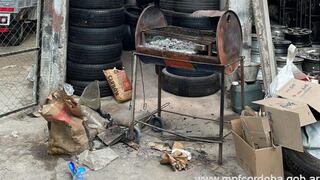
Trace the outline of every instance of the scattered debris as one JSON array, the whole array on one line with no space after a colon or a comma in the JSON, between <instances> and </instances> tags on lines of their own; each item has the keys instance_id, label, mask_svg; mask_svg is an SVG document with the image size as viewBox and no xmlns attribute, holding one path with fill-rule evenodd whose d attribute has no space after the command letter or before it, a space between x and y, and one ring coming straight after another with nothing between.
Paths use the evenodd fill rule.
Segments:
<instances>
[{"instance_id":1,"label":"scattered debris","mask_svg":"<svg viewBox=\"0 0 320 180\"><path fill-rule=\"evenodd\" d=\"M69 161L68 164L68 168L73 178L73 180L84 180L83 174L84 175L86 171L86 168L81 166L77 166L77 164L71 161Z\"/></svg>"},{"instance_id":2,"label":"scattered debris","mask_svg":"<svg viewBox=\"0 0 320 180\"><path fill-rule=\"evenodd\" d=\"M95 81L87 85L82 94L79 101L79 104L82 105L86 106L92 109L97 111L100 110L101 106L100 91L99 85L99 81Z\"/></svg>"},{"instance_id":3,"label":"scattered debris","mask_svg":"<svg viewBox=\"0 0 320 180\"><path fill-rule=\"evenodd\" d=\"M182 144L178 142L174 142L171 154L167 153L169 152L164 152L164 154L162 154L160 163L163 164L167 164L171 165L171 166L174 171L178 170L179 171L186 170L188 166L188 163L191 159L191 153L183 149L183 144Z\"/></svg>"},{"instance_id":4,"label":"scattered debris","mask_svg":"<svg viewBox=\"0 0 320 180\"><path fill-rule=\"evenodd\" d=\"M99 133L103 131L108 127L109 122L110 121L100 116L99 113L86 106L81 105L81 111L84 116L85 121L89 128L94 129L96 129Z\"/></svg>"},{"instance_id":5,"label":"scattered debris","mask_svg":"<svg viewBox=\"0 0 320 180\"><path fill-rule=\"evenodd\" d=\"M19 136L17 131L12 131L11 136L15 138L18 138Z\"/></svg>"},{"instance_id":6,"label":"scattered debris","mask_svg":"<svg viewBox=\"0 0 320 180\"><path fill-rule=\"evenodd\" d=\"M29 71L28 75L27 76L27 80L31 82L34 82L36 79L36 67L34 63Z\"/></svg>"},{"instance_id":7,"label":"scattered debris","mask_svg":"<svg viewBox=\"0 0 320 180\"><path fill-rule=\"evenodd\" d=\"M34 112L27 114L27 116L33 118L37 118L41 117L41 114L38 112Z\"/></svg>"},{"instance_id":8,"label":"scattered debris","mask_svg":"<svg viewBox=\"0 0 320 180\"><path fill-rule=\"evenodd\" d=\"M99 140L93 140L92 143L92 150L99 150L107 147L104 143Z\"/></svg>"},{"instance_id":9,"label":"scattered debris","mask_svg":"<svg viewBox=\"0 0 320 180\"><path fill-rule=\"evenodd\" d=\"M107 146L111 146L115 144L121 140L124 136L125 134L125 130L119 126L114 126L109 128L104 130L104 131L99 134L98 135L99 139L101 139Z\"/></svg>"},{"instance_id":10,"label":"scattered debris","mask_svg":"<svg viewBox=\"0 0 320 180\"><path fill-rule=\"evenodd\" d=\"M148 143L148 146L152 149L156 150L161 151L171 152L171 149L168 143L159 143L152 142Z\"/></svg>"},{"instance_id":11,"label":"scattered debris","mask_svg":"<svg viewBox=\"0 0 320 180\"><path fill-rule=\"evenodd\" d=\"M75 90L74 89L72 85L67 83L65 83L64 86L64 90L68 96L72 96L73 95Z\"/></svg>"},{"instance_id":12,"label":"scattered debris","mask_svg":"<svg viewBox=\"0 0 320 180\"><path fill-rule=\"evenodd\" d=\"M128 139L124 139L120 141L122 142L135 150L139 150L140 147L139 144L136 143L132 141L126 140Z\"/></svg>"},{"instance_id":13,"label":"scattered debris","mask_svg":"<svg viewBox=\"0 0 320 180\"><path fill-rule=\"evenodd\" d=\"M82 153L78 156L79 163L84 165L91 169L92 170L97 171L95 170L99 170L105 167L113 161L119 157L111 148L107 147L107 148L99 150L93 151L89 151L87 150Z\"/></svg>"}]
</instances>

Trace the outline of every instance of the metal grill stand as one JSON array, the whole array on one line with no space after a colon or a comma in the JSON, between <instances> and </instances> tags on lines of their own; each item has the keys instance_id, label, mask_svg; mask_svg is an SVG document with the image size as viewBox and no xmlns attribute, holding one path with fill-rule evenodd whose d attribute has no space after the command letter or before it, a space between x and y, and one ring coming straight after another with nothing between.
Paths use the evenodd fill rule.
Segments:
<instances>
[{"instance_id":1,"label":"metal grill stand","mask_svg":"<svg viewBox=\"0 0 320 180\"><path fill-rule=\"evenodd\" d=\"M222 165L222 156L224 136L223 131L224 128L225 76L234 72L240 64L241 70L241 95L242 107L244 104L244 57L240 57L242 44L242 32L240 23L236 14L231 11L217 11L212 13L214 19L218 21L216 33L210 33L192 29L181 28L172 26L168 26L164 16L160 10L154 6L150 6L144 10L139 19L137 24L136 37L136 51L133 55L132 78L132 84L133 88L132 95L131 118L131 122L129 130L129 138L134 140L134 126L138 123L175 135L172 139L179 140L186 140L220 144L219 145L218 163ZM159 70L158 81L158 101L157 110L153 113L160 117L163 112L171 113L188 117L194 117L189 115L168 111L162 109L161 92L161 86L162 74L159 66L163 66L220 73L221 90L220 105L219 132L219 137L197 137L185 136L172 131L167 130L156 127L140 120L135 119L136 92L137 82L137 64L139 60L145 63L158 65ZM150 47L146 46L146 40L148 36L160 36L172 38L177 38L180 40L194 43L202 50L200 54L188 54L188 53ZM196 118L205 120L216 121L208 118ZM178 49L180 48L172 47L172 49ZM216 53L214 50L216 45ZM176 46L175 44L170 46Z\"/></svg>"},{"instance_id":2,"label":"metal grill stand","mask_svg":"<svg viewBox=\"0 0 320 180\"><path fill-rule=\"evenodd\" d=\"M139 60L139 55L145 56L149 56L145 54L135 53L133 55L134 57L132 71L133 72L132 83L133 87L132 96L131 123L130 130L130 137L134 137L134 127L136 123L141 123L144 125L164 131L170 134L176 135L173 140L183 140L187 139L191 141L196 141L210 143L218 143L219 145L218 160L218 164L221 165L222 163L223 150L224 132L224 121L225 89L225 73L226 65L212 65L212 69L220 74L221 93L220 94L220 107L219 130L219 137L190 137L182 135L172 131L168 131L158 127L153 126L144 122L135 119L136 90L137 82L137 64ZM162 90L161 83L162 73L158 74L158 95L157 112L157 116L160 117L162 112L170 113L179 115L193 117L193 116L188 115L165 110L161 109L162 103ZM237 61L240 62L241 74L241 97L242 107L244 107L244 77L243 69L244 65L244 60L245 59L241 58ZM160 73L161 71L160 66L157 67ZM205 118L201 118L197 117L198 119L202 119L209 120Z\"/></svg>"}]
</instances>

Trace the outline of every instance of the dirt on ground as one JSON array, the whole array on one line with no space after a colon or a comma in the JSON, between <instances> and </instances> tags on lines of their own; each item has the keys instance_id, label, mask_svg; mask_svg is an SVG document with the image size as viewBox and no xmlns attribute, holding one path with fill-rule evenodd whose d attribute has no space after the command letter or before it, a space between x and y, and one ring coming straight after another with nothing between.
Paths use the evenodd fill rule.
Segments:
<instances>
[{"instance_id":1,"label":"dirt on ground","mask_svg":"<svg viewBox=\"0 0 320 180\"><path fill-rule=\"evenodd\" d=\"M120 157L103 169L98 171L89 171L85 174L86 179L113 179L117 180L130 179L157 179L161 180L168 179L176 180L195 179L199 177L228 176L232 176L245 175L244 171L237 165L232 137L229 133L230 127L228 121L237 117L226 106L226 112L225 135L228 135L225 141L223 152L223 166L217 165L218 153L218 145L205 143L193 142L182 142L186 150L192 153L192 157L187 170L179 172L172 171L171 167L159 164L161 152L155 150L150 147L150 143L164 142L171 143L162 138L161 134L153 132L149 127L142 130L142 136L139 150L135 150L122 143L119 143L111 147ZM52 156L47 154L48 129L46 121L40 117L28 116L27 113L20 112L0 119L0 179L70 179L72 178L67 168L67 161L72 160L74 157L66 156ZM220 93L211 96L200 98L183 98L163 92L163 103L171 102L167 110L180 112L202 117L218 119ZM163 117L165 121L165 129L173 130L187 135L202 136L213 136L218 134L218 122L196 120L193 118L177 116L172 114L163 113ZM157 83L153 65L143 65L144 81L146 92L146 101L148 110L152 111L156 108L157 96ZM102 109L107 112L112 103L119 107L120 114L129 119L128 103L117 105L113 98L109 97L102 100ZM138 80L138 90L137 111L143 111L143 104L142 81L140 74ZM125 52L123 58L125 66L129 75L131 70L130 52Z\"/></svg>"}]
</instances>

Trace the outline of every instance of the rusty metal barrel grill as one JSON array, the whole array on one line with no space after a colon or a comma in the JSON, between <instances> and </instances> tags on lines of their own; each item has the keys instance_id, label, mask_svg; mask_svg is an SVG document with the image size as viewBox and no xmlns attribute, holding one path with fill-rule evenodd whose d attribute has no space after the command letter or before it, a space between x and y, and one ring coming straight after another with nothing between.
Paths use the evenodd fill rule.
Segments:
<instances>
[{"instance_id":1,"label":"rusty metal barrel grill","mask_svg":"<svg viewBox=\"0 0 320 180\"><path fill-rule=\"evenodd\" d=\"M215 12L212 18L218 20L217 29L213 29L212 31L208 31L168 26L166 19L161 10L156 7L152 6L145 9L141 15L138 22L135 36L136 40L136 51L140 59L145 63L150 63L160 65L173 67L206 71L213 71L211 64L212 65L223 65L226 67L225 72L228 75L235 71L239 65L239 60L241 55L242 43L242 32L239 20L236 14L232 11L215 11ZM160 37L167 38L174 38L189 43L193 43L195 46L195 53L191 54L190 53L176 52L169 49L152 48L147 46L147 42L150 37Z\"/></svg>"},{"instance_id":2,"label":"rusty metal barrel grill","mask_svg":"<svg viewBox=\"0 0 320 180\"><path fill-rule=\"evenodd\" d=\"M137 24L135 37L136 39L136 51L134 54L132 70L133 74L132 81L133 87L130 131L129 136L134 137L133 130L136 123L147 125L146 123L135 119L136 82L137 78L137 61L139 60L147 64L152 64L192 70L196 70L212 72L218 72L222 75L220 77L221 89L220 104L219 137L189 137L178 134L175 132L161 129L168 133L173 134L180 138L174 140L187 139L193 141L199 141L219 144L219 157L218 162L222 165L222 148L224 137L223 131L224 121L224 111L225 75L230 75L237 69L240 63L242 71L243 72L243 57L241 57L242 41L242 29L237 15L232 11L199 11L198 14L209 16L217 23L217 29L209 30L200 30L169 26L164 15L159 8L152 6L148 6L142 13ZM162 73L158 74L158 105L157 114L160 118L162 112L172 113L178 115L184 115L179 113L162 110L161 95L161 83ZM241 89L242 99L244 99L243 86L244 88L243 73L242 73ZM208 118L193 117L198 119L208 120ZM155 128L153 125L148 126ZM194 117L189 115L184 116Z\"/></svg>"}]
</instances>

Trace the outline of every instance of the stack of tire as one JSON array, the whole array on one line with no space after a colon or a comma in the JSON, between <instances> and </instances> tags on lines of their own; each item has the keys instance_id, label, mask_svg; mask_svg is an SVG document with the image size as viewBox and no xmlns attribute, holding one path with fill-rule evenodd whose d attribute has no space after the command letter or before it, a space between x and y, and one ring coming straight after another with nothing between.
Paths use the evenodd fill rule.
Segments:
<instances>
[{"instance_id":1,"label":"stack of tire","mask_svg":"<svg viewBox=\"0 0 320 180\"><path fill-rule=\"evenodd\" d=\"M304 28L294 27L296 28L289 28L285 30L285 39L290 40L296 47L300 48L307 47L311 47L312 45L312 31L308 29Z\"/></svg>"},{"instance_id":2,"label":"stack of tire","mask_svg":"<svg viewBox=\"0 0 320 180\"><path fill-rule=\"evenodd\" d=\"M143 9L134 4L126 4L125 7L125 35L123 41L123 50L128 50L126 51L135 50L135 35L136 25L141 13L142 13Z\"/></svg>"},{"instance_id":3,"label":"stack of tire","mask_svg":"<svg viewBox=\"0 0 320 180\"><path fill-rule=\"evenodd\" d=\"M219 10L220 8L220 0L164 0L160 0L160 1L159 5L166 17L169 24L174 26L190 28L204 30L216 30L218 19L203 17L195 17L190 15L195 11L200 10Z\"/></svg>"},{"instance_id":4,"label":"stack of tire","mask_svg":"<svg viewBox=\"0 0 320 180\"><path fill-rule=\"evenodd\" d=\"M211 73L198 71L178 69L178 68L167 67L163 69L162 88L166 91L172 94L185 97L198 97L207 96L216 93L220 88L220 78L219 74L215 73ZM160 0L159 5L166 17L168 24L175 26L203 30L216 30L217 24L218 23L217 19L204 17L194 17L190 15L195 11L200 10L220 10L220 0Z\"/></svg>"},{"instance_id":5,"label":"stack of tire","mask_svg":"<svg viewBox=\"0 0 320 180\"><path fill-rule=\"evenodd\" d=\"M67 74L67 80L74 87L76 95L81 95L85 87L91 82L99 79L101 96L103 97L112 95L112 92L107 82L103 73L103 70L113 68L122 68L121 56L122 52L122 41L124 34L124 22L125 18L124 11L124 0L70 0L69 21L69 34L68 51Z\"/></svg>"},{"instance_id":6,"label":"stack of tire","mask_svg":"<svg viewBox=\"0 0 320 180\"><path fill-rule=\"evenodd\" d=\"M140 16L140 15L142 12L144 7L147 7L149 4L154 2L154 0L133 0L126 2L125 9L125 25L126 23L125 30L125 35L123 41L123 50L129 51L134 50L135 50L135 35L136 25Z\"/></svg>"}]
</instances>

